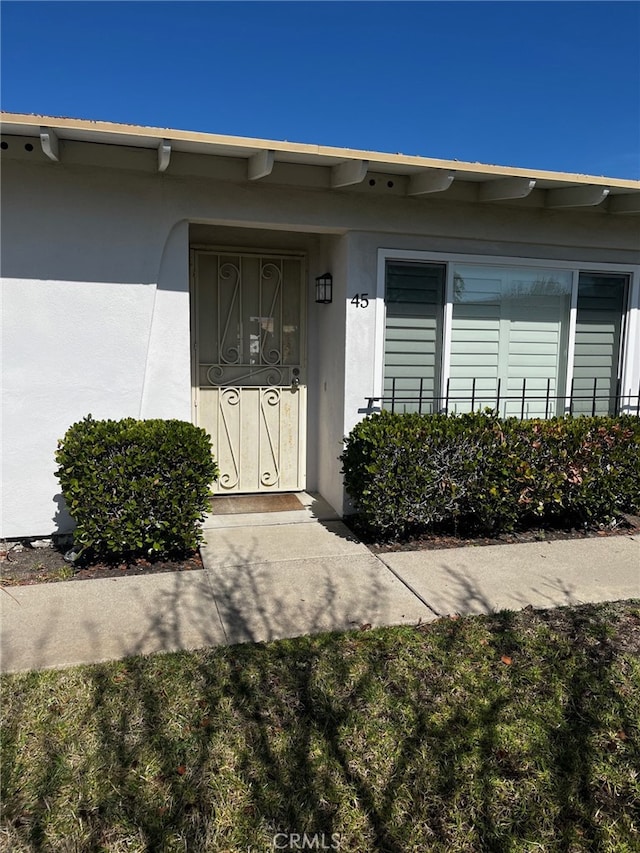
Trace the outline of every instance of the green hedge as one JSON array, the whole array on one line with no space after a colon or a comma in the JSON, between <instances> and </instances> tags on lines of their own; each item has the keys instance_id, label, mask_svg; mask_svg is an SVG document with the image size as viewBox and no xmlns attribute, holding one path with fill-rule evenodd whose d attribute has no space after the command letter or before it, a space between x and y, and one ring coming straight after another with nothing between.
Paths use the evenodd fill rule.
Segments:
<instances>
[{"instance_id":1,"label":"green hedge","mask_svg":"<svg viewBox=\"0 0 640 853\"><path fill-rule=\"evenodd\" d=\"M610 523L619 513L640 511L640 419L632 416L535 420L500 419L490 411L453 416L379 413L359 422L348 437L342 459L346 488L363 523L380 537L400 536L431 529L480 534L509 532L533 525L576 525Z\"/></svg>"},{"instance_id":2,"label":"green hedge","mask_svg":"<svg viewBox=\"0 0 640 853\"><path fill-rule=\"evenodd\" d=\"M210 439L204 430L179 420L94 420L90 416L72 425L58 445L56 460L59 465L56 475L60 481L68 510L75 521L74 544L83 551L89 551L94 557L129 558L138 556L163 557L187 553L195 549L201 539L200 523L207 509L211 483L218 477L218 469L211 453Z\"/></svg>"}]
</instances>

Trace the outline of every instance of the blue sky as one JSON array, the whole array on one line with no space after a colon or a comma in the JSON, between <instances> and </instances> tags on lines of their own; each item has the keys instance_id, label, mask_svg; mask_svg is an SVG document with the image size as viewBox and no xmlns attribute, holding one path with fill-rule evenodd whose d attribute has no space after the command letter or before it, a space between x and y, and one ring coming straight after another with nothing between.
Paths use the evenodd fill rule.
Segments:
<instances>
[{"instance_id":1,"label":"blue sky","mask_svg":"<svg viewBox=\"0 0 640 853\"><path fill-rule=\"evenodd\" d=\"M83 118L413 154L433 157L640 179L640 4L636 2L277 2L2 2L1 89L3 110Z\"/></svg>"}]
</instances>

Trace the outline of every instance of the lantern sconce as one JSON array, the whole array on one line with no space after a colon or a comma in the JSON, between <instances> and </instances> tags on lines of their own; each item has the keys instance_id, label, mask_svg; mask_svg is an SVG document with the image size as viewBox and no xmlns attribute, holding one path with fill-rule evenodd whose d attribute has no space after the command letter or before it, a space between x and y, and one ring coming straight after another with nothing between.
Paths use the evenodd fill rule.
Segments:
<instances>
[{"instance_id":1,"label":"lantern sconce","mask_svg":"<svg viewBox=\"0 0 640 853\"><path fill-rule=\"evenodd\" d=\"M329 272L315 278L316 295L315 299L316 303L324 304L328 304L332 302L333 277Z\"/></svg>"}]
</instances>

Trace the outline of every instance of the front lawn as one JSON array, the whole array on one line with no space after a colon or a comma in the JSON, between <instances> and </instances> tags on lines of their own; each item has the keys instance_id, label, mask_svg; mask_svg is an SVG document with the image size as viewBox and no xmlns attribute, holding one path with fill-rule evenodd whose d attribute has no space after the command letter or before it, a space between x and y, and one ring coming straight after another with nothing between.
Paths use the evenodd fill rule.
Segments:
<instances>
[{"instance_id":1,"label":"front lawn","mask_svg":"<svg viewBox=\"0 0 640 853\"><path fill-rule=\"evenodd\" d=\"M636 601L542 611L504 612L491 617L446 618L420 628L394 628L133 659L101 665L2 678L2 822L0 849L13 851L164 851L261 853L275 849L338 849L349 853L454 851L633 851L640 847L640 603Z\"/></svg>"}]
</instances>

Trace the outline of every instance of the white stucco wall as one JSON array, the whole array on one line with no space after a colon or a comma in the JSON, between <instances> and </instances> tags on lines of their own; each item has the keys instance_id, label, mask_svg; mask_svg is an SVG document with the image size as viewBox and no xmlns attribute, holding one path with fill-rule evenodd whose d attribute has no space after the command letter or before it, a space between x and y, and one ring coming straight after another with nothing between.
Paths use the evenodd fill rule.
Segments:
<instances>
[{"instance_id":1,"label":"white stucco wall","mask_svg":"<svg viewBox=\"0 0 640 853\"><path fill-rule=\"evenodd\" d=\"M3 170L2 297L2 491L0 536L37 536L70 529L71 523L61 500L54 457L57 442L72 423L91 413L95 418L166 417L190 419L188 223L179 221L172 227L162 219L152 194L128 194L124 181L119 192L88 180L85 191L61 171L20 168Z\"/></svg>"},{"instance_id":2,"label":"white stucco wall","mask_svg":"<svg viewBox=\"0 0 640 853\"><path fill-rule=\"evenodd\" d=\"M308 355L316 364L315 407L308 414L313 419L317 442L318 490L329 503L341 513L343 508L343 492L339 458L343 448L344 428L344 393L347 368L345 345L345 323L348 274L348 237L332 237L324 240L321 266L315 276L331 270L334 285L333 300L332 304L313 304L313 310L316 339L315 347Z\"/></svg>"},{"instance_id":3,"label":"white stucco wall","mask_svg":"<svg viewBox=\"0 0 640 853\"><path fill-rule=\"evenodd\" d=\"M187 229L186 223L170 233L158 282L74 281L4 278L2 284L3 433L2 438L2 536L46 535L57 529L69 529L70 520L61 507L54 457L57 441L72 423L91 413L94 418L159 417L190 418L189 320ZM173 270L175 291L166 287L169 271Z\"/></svg>"},{"instance_id":4,"label":"white stucco wall","mask_svg":"<svg viewBox=\"0 0 640 853\"><path fill-rule=\"evenodd\" d=\"M307 187L283 185L293 166L278 166L267 180L246 182L246 163L175 153L167 173L157 174L155 152L62 142L60 164L21 154L3 160L2 215L2 419L3 500L0 536L45 536L69 521L58 517L59 493L53 457L57 441L71 423L90 412L96 417L191 417L188 222L212 229L223 241L248 247L302 247L308 256L308 483L341 511L344 499L338 461L343 439L361 415L366 396L373 393L381 343L375 327L383 296L375 300L378 248L639 264L637 219L594 212L560 212L524 205L520 208L468 204L464 187L451 199L406 199L397 187L388 195L365 184L352 190L333 192L313 168L304 167ZM313 303L313 278L328 269L334 276L334 301L330 306ZM371 300L366 310L350 304L354 294L368 292ZM637 310L635 334L640 334Z\"/></svg>"},{"instance_id":5,"label":"white stucco wall","mask_svg":"<svg viewBox=\"0 0 640 853\"><path fill-rule=\"evenodd\" d=\"M191 417L190 377L190 334L189 317L190 305L189 282L189 228L187 220L182 220L171 229L164 246L158 272L157 284L153 289L153 304L149 327L149 334L145 357L145 366L139 417L144 418L176 418L189 421Z\"/></svg>"},{"instance_id":6,"label":"white stucco wall","mask_svg":"<svg viewBox=\"0 0 640 853\"><path fill-rule=\"evenodd\" d=\"M50 533L60 520L57 516L59 486L53 475L56 439L62 437L69 425L90 413L96 418L115 418L139 415L155 291L155 285L135 285L116 282L87 283L20 279L8 279L3 282L3 488L3 531L12 536ZM36 499L46 493L50 500Z\"/></svg>"}]
</instances>

